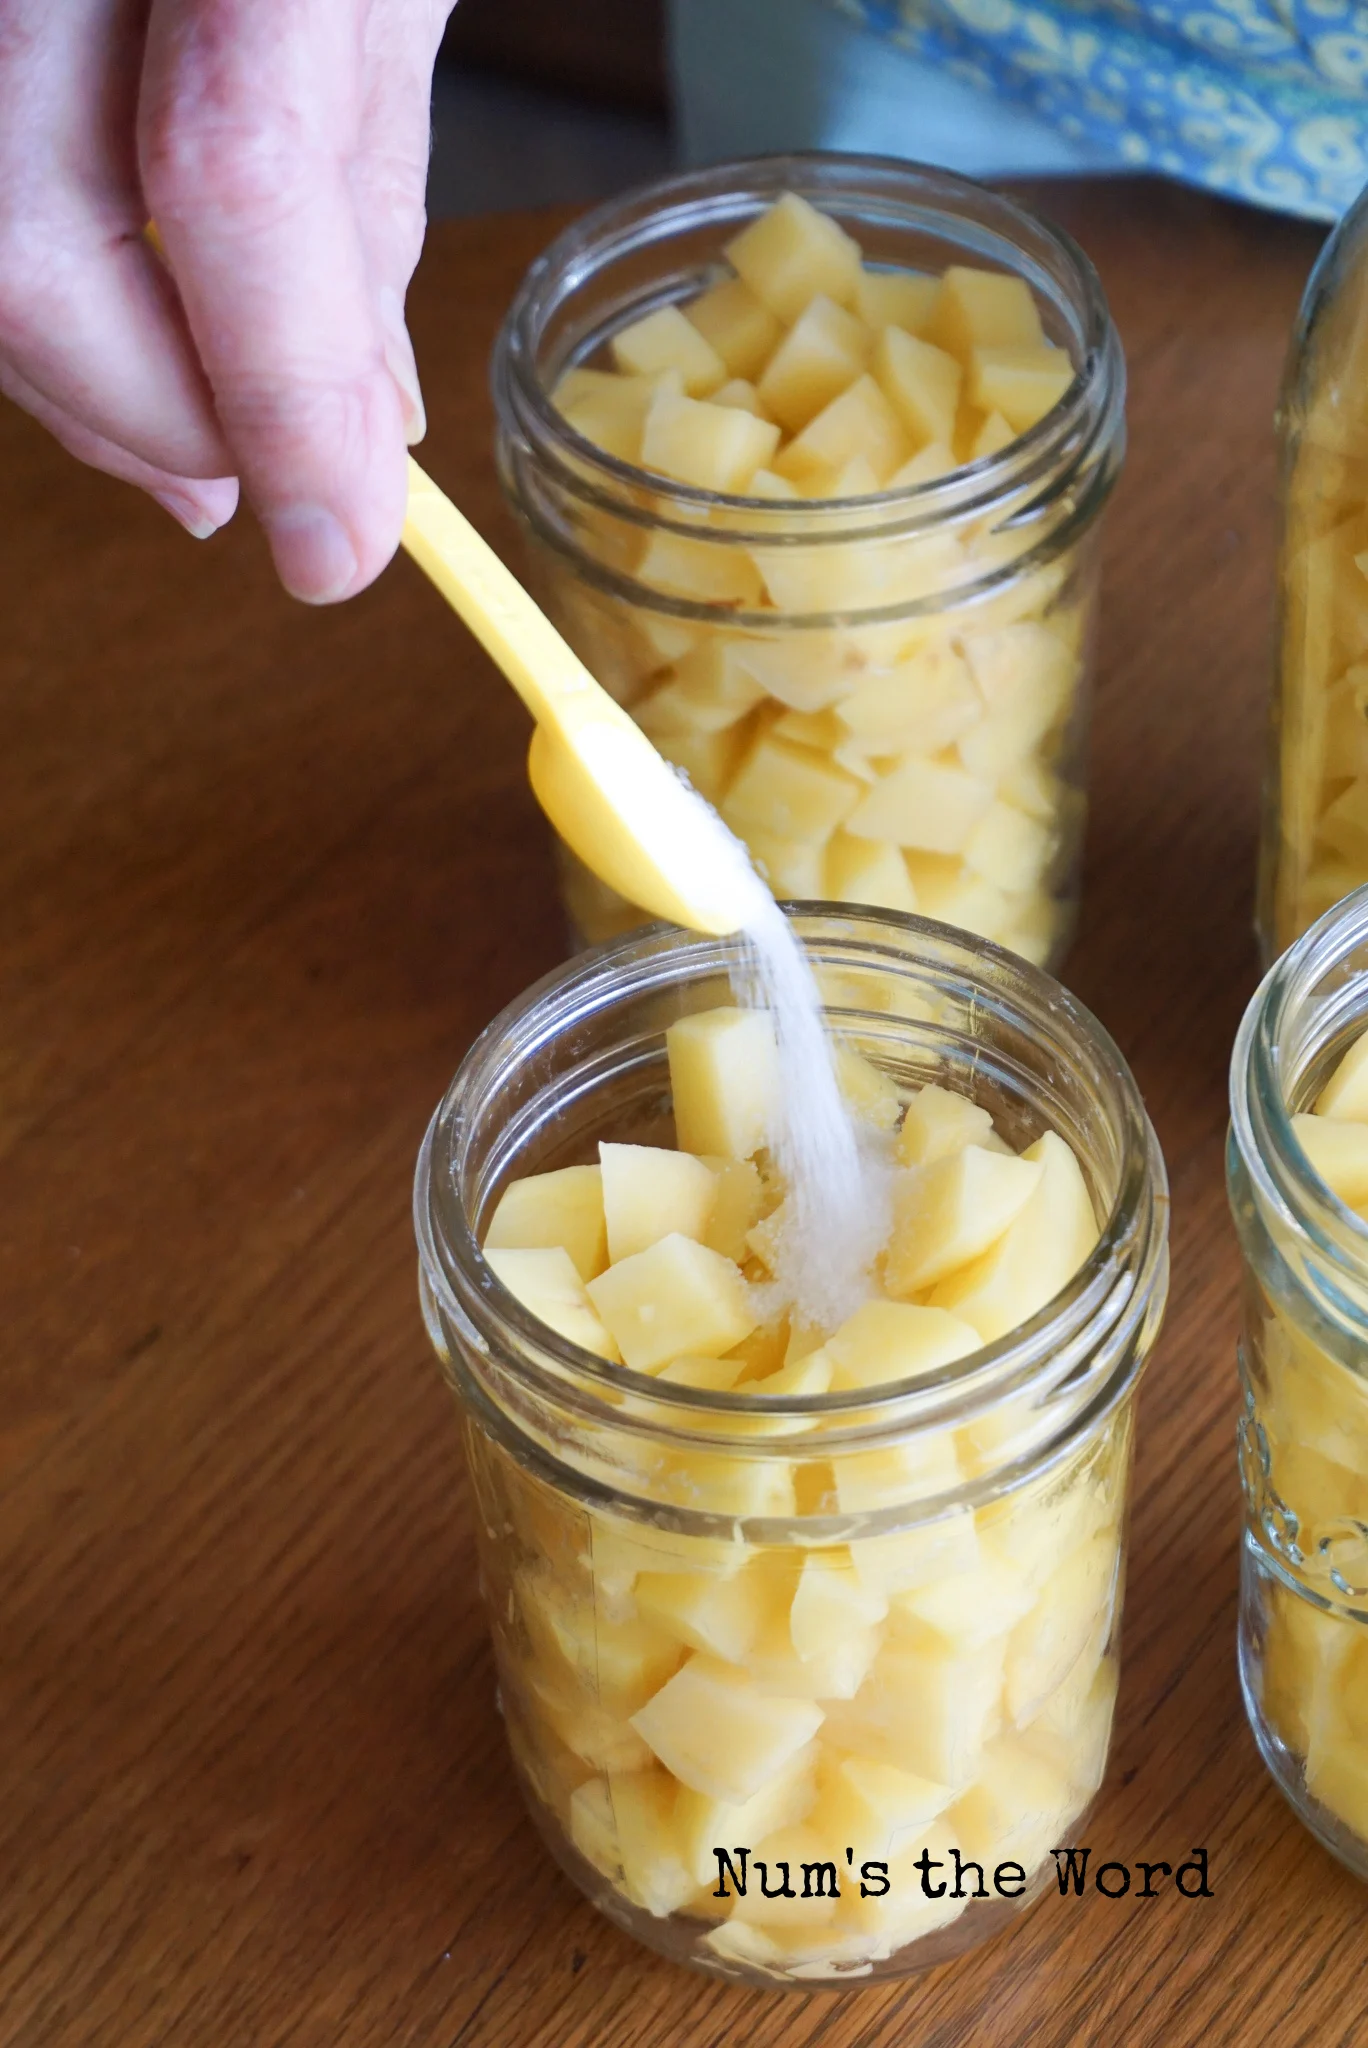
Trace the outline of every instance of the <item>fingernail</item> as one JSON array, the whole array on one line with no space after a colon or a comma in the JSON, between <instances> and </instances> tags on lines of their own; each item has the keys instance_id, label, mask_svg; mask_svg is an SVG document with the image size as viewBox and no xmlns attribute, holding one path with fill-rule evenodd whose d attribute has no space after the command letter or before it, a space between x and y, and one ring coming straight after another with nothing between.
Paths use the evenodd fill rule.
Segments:
<instances>
[{"instance_id":1,"label":"fingernail","mask_svg":"<svg viewBox=\"0 0 1368 2048\"><path fill-rule=\"evenodd\" d=\"M407 443L411 446L421 441L426 433L426 413L411 339L408 332L402 303L397 293L389 286L381 286L378 293L378 308L384 332L384 356L386 364L399 390L405 413Z\"/></svg>"},{"instance_id":2,"label":"fingernail","mask_svg":"<svg viewBox=\"0 0 1368 2048\"><path fill-rule=\"evenodd\" d=\"M151 492L154 498L192 537L203 541L219 530L219 522L208 515L204 508L190 499L171 492Z\"/></svg>"},{"instance_id":3,"label":"fingernail","mask_svg":"<svg viewBox=\"0 0 1368 2048\"><path fill-rule=\"evenodd\" d=\"M325 604L344 596L358 573L358 558L348 534L334 515L323 506L300 504L261 514L280 578L290 593L306 603Z\"/></svg>"}]
</instances>

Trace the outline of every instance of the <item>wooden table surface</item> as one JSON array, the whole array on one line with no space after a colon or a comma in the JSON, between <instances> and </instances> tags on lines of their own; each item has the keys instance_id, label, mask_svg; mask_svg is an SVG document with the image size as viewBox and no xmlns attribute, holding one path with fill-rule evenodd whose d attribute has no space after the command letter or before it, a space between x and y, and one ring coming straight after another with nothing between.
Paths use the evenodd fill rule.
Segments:
<instances>
[{"instance_id":1,"label":"wooden table surface","mask_svg":"<svg viewBox=\"0 0 1368 2048\"><path fill-rule=\"evenodd\" d=\"M745 1993L662 1964L598 1919L547 1861L518 1805L495 1709L456 1431L415 1307L409 1180L424 1121L477 1029L563 950L545 834L523 780L524 714L406 563L349 607L312 613L280 595L248 523L196 546L142 498L77 469L12 409L0 410L0 1513L0 2039L7 2048L275 2048L579 2048L796 2044L1173 2048L1190 2043L1362 2044L1368 2029L1364 1892L1305 1835L1260 1768L1236 1690L1235 1258L1222 1189L1225 1061L1256 968L1249 930L1272 589L1272 405L1287 334L1317 233L1162 187L1119 180L1044 196L1097 260L1130 356L1132 455L1111 516L1083 932L1065 972L1131 1058L1167 1153L1174 1195L1172 1307L1143 1391L1119 1732L1092 1839L1100 1856L1177 1860L1208 1847L1214 1898L1046 1899L984 1951L905 1985L838 1994ZM500 310L553 221L526 215L436 228L411 301L432 420L427 460L498 544L512 541L493 478L484 364Z\"/></svg>"}]
</instances>

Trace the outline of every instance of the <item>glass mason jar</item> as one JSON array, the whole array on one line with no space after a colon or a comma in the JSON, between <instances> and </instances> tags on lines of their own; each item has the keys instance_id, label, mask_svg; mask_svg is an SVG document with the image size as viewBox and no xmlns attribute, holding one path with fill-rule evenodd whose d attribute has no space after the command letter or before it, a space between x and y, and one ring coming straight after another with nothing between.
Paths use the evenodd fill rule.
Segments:
<instances>
[{"instance_id":1,"label":"glass mason jar","mask_svg":"<svg viewBox=\"0 0 1368 2048\"><path fill-rule=\"evenodd\" d=\"M1368 1026L1368 890L1360 889L1325 915L1271 970L1247 1009L1232 1061L1228 1181L1244 1264L1240 1453L1245 1505L1240 1631L1241 1677L1248 1714L1266 1765L1304 1823L1349 1867L1368 1878L1368 1225L1338 1200L1313 1170L1290 1124L1292 1115L1309 1107L1350 1042Z\"/></svg>"},{"instance_id":2,"label":"glass mason jar","mask_svg":"<svg viewBox=\"0 0 1368 2048\"><path fill-rule=\"evenodd\" d=\"M594 211L559 237L528 272L497 341L493 365L501 479L530 543L533 587L581 658L747 842L777 896L862 902L927 915L998 940L1036 962L1057 964L1074 924L1084 812L1083 763L1099 571L1098 521L1124 453L1124 362L1095 270L1069 238L1008 199L943 171L882 159L814 153L737 163L660 181ZM861 242L869 265L937 272L957 263L1008 271L1030 284L1048 337L1070 352L1077 375L1055 409L1005 448L927 482L848 499L800 502L725 496L670 481L613 457L574 431L549 396L567 368L597 360L609 336L631 320L694 295L726 274L722 245L787 190L807 198ZM571 921L591 941L641 925L643 913L606 889L560 848ZM844 833L840 821L878 784L889 813L883 840Z\"/></svg>"},{"instance_id":3,"label":"glass mason jar","mask_svg":"<svg viewBox=\"0 0 1368 2048\"><path fill-rule=\"evenodd\" d=\"M1336 902L1368 879L1368 448L1368 195L1361 196L1327 241L1309 279L1290 345L1279 405L1281 535L1277 648L1260 858L1259 927L1266 965Z\"/></svg>"},{"instance_id":4,"label":"glass mason jar","mask_svg":"<svg viewBox=\"0 0 1368 2048\"><path fill-rule=\"evenodd\" d=\"M937 1373L877 1390L809 1397L709 1392L628 1373L554 1336L501 1287L480 1254L481 1235L509 1177L595 1159L598 1139L674 1142L664 1032L676 1017L727 1001L739 944L651 927L571 962L496 1019L468 1055L425 1137L414 1192L423 1312L460 1410L503 1715L521 1789L550 1852L603 1912L665 1956L767 1984L899 1975L975 1945L1048 1883L1052 1848L1070 1846L1104 1773L1115 1692L1133 1396L1167 1297L1167 1203L1163 1165L1131 1076L1101 1027L1050 979L1004 951L926 922L882 913L820 910L793 914L822 981L830 1025L905 1092L933 1078L982 1100L1009 1142L1023 1146L1050 1124L1076 1148L1104 1225L1096 1251L1057 1299L1008 1337ZM662 1700L672 1686L671 1740L661 1740Z\"/></svg>"}]
</instances>

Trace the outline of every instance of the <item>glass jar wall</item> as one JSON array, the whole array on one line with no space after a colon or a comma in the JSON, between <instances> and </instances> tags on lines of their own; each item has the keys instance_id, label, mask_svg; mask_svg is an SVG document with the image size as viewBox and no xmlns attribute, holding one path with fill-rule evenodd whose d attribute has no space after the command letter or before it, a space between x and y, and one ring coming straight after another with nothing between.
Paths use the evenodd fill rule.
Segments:
<instances>
[{"instance_id":1,"label":"glass jar wall","mask_svg":"<svg viewBox=\"0 0 1368 2048\"><path fill-rule=\"evenodd\" d=\"M735 164L664 181L592 213L557 240L531 270L501 331L493 368L504 486L529 538L537 593L579 654L749 845L776 894L914 910L998 940L1037 962L1057 963L1073 926L1085 805L1083 761L1098 582L1097 522L1123 455L1124 366L1099 283L1085 257L1067 238L1010 201L947 173L882 160L816 154ZM1003 272L1029 285L1043 334L1073 362L1074 380L1050 412L1008 444L926 480L833 499L728 496L672 481L617 458L572 428L550 396L569 368L603 362L607 339L647 312L687 304L726 273L723 246L786 191L808 199L863 247L867 274L940 274L955 264ZM592 940L640 924L642 913L605 890L567 854L562 861L572 920Z\"/></svg>"},{"instance_id":2,"label":"glass jar wall","mask_svg":"<svg viewBox=\"0 0 1368 2048\"><path fill-rule=\"evenodd\" d=\"M1278 662L1274 686L1261 853L1259 927L1268 963L1336 902L1368 879L1368 471L1368 198L1361 197L1329 239L1311 275L1291 342L1280 404L1282 533L1279 575Z\"/></svg>"},{"instance_id":3,"label":"glass jar wall","mask_svg":"<svg viewBox=\"0 0 1368 2048\"><path fill-rule=\"evenodd\" d=\"M1292 1117L1312 1106L1349 1045L1368 1028L1368 890L1360 890L1323 917L1270 972L1246 1012L1232 1063L1229 1188L1244 1264L1240 1453L1246 1512L1240 1623L1240 1665L1247 1710L1264 1760L1293 1807L1315 1834L1360 1876L1368 1877L1368 1225L1314 1172Z\"/></svg>"},{"instance_id":4,"label":"glass jar wall","mask_svg":"<svg viewBox=\"0 0 1368 2048\"><path fill-rule=\"evenodd\" d=\"M1066 1289L1021 1329L935 1374L856 1393L777 1397L646 1380L558 1340L498 1285L478 1245L508 1179L593 1158L599 1138L669 1144L672 1115L664 1032L676 1018L726 1002L736 942L686 939L655 927L573 963L495 1021L469 1056L431 1125L420 1162L415 1203L425 1317L460 1406L503 1712L521 1788L551 1852L601 1909L663 1954L724 1974L775 1984L896 1975L971 1947L1048 1882L1051 1849L1070 1844L1105 1770L1115 1692L1133 1396L1165 1305L1167 1208L1162 1163L1129 1074L1106 1034L1048 978L1001 951L915 920L849 912L795 918L824 986L830 1024L905 1096L930 1079L974 1096L1016 1146L1053 1127L1076 1149L1104 1227L1097 1248Z\"/></svg>"}]
</instances>

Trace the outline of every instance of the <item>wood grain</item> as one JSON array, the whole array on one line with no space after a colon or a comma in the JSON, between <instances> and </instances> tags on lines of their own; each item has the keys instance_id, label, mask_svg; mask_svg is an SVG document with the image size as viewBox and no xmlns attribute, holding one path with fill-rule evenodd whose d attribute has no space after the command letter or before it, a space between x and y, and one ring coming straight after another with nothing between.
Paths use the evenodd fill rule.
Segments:
<instances>
[{"instance_id":1,"label":"wood grain","mask_svg":"<svg viewBox=\"0 0 1368 2048\"><path fill-rule=\"evenodd\" d=\"M986 1950L917 1982L854 1994L745 1994L662 1965L598 1920L547 1863L516 1803L492 1695L454 1427L415 1310L408 1182L424 1120L476 1029L561 952L546 838L522 778L523 714L406 564L346 609L309 613L279 595L248 525L196 547L149 504L74 467L14 410L0 411L0 1313L0 2038L8 2048L288 2045L292 2048L634 2048L929 2043L937 2047L1363 2042L1362 1891L1303 1833L1257 1764L1233 1670L1238 1508L1233 1438L1236 1265L1221 1189L1225 1059L1256 966L1249 931L1271 596L1274 387L1315 233L1162 187L1121 181L1042 194L1098 260L1130 355L1132 456L1111 517L1084 928L1067 973L1132 1059L1168 1155L1174 1202L1172 1309L1144 1391L1119 1733L1092 1841L1123 1860L1210 1849L1214 1899L1048 1899ZM434 233L412 302L432 421L427 460L499 546L512 541L491 472L484 361L500 308L555 223L536 216L446 225Z\"/></svg>"}]
</instances>

